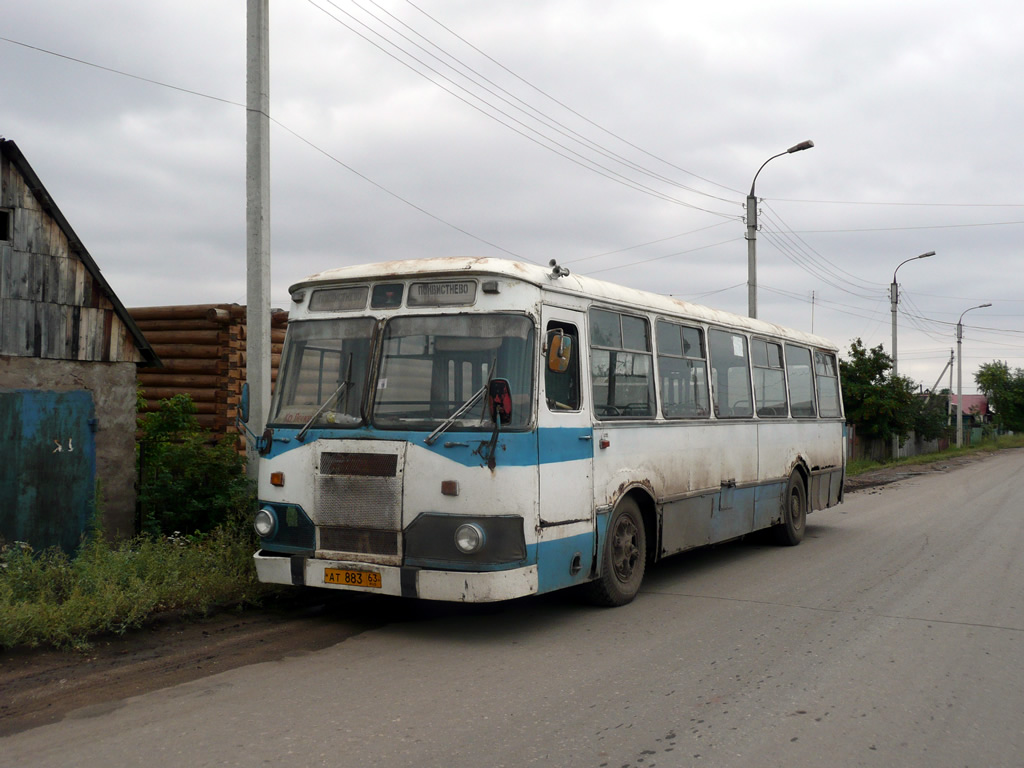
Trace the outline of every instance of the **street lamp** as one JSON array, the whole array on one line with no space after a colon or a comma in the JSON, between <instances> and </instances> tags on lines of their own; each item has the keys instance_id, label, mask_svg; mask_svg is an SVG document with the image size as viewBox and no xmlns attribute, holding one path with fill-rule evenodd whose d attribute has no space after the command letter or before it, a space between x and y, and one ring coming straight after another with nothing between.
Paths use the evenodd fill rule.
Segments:
<instances>
[{"instance_id":1,"label":"street lamp","mask_svg":"<svg viewBox=\"0 0 1024 768\"><path fill-rule=\"evenodd\" d=\"M898 375L897 348L897 321L898 287L896 275L900 267L907 263L918 259L927 258L936 254L933 250L900 262L894 271L893 278L890 289L891 304L892 346L892 358L893 380L895 381ZM897 460L899 449L899 436L894 434L892 440L892 458Z\"/></svg>"},{"instance_id":2,"label":"street lamp","mask_svg":"<svg viewBox=\"0 0 1024 768\"><path fill-rule=\"evenodd\" d=\"M748 254L748 317L757 318L756 246L757 220L757 201L755 195L755 186L758 175L768 162L780 156L808 149L814 147L814 141L806 140L791 147L785 151L768 158L755 173L747 200L747 228Z\"/></svg>"},{"instance_id":3,"label":"street lamp","mask_svg":"<svg viewBox=\"0 0 1024 768\"><path fill-rule=\"evenodd\" d=\"M962 446L963 430L962 381L962 321L963 317L967 312L980 308L991 307L992 303L985 303L983 304L969 308L961 314L956 327L957 341L957 440L956 444L959 449Z\"/></svg>"}]
</instances>

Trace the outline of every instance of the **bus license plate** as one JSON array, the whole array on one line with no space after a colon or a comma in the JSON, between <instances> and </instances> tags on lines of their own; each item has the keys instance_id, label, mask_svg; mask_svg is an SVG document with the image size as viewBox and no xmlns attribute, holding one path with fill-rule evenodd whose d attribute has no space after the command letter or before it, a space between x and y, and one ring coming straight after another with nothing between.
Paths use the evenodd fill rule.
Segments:
<instances>
[{"instance_id":1,"label":"bus license plate","mask_svg":"<svg viewBox=\"0 0 1024 768\"><path fill-rule=\"evenodd\" d=\"M327 568L324 571L324 583L351 586L373 588L382 588L381 573L369 571Z\"/></svg>"}]
</instances>

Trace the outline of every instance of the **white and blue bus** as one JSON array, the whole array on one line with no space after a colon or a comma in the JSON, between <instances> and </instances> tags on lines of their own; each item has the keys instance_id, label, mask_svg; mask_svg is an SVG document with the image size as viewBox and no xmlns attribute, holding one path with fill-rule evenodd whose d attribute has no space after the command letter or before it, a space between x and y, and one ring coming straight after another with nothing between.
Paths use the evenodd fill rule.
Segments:
<instances>
[{"instance_id":1,"label":"white and blue bus","mask_svg":"<svg viewBox=\"0 0 1024 768\"><path fill-rule=\"evenodd\" d=\"M809 512L841 503L845 469L842 408L835 346L821 337L547 267L487 258L440 258L357 266L325 271L293 285L288 329L265 434L260 442L257 572L261 581L451 601L496 601L581 585L596 603L618 606L635 598L649 563L673 554L771 528L782 544L800 543Z\"/></svg>"}]
</instances>

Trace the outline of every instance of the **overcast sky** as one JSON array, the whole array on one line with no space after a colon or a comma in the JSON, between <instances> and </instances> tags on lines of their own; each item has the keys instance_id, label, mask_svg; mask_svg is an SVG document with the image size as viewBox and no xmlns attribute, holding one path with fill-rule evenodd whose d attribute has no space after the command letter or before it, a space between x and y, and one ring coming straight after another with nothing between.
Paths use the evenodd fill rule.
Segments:
<instances>
[{"instance_id":1,"label":"overcast sky","mask_svg":"<svg viewBox=\"0 0 1024 768\"><path fill-rule=\"evenodd\" d=\"M757 177L759 318L828 336L846 351L854 337L891 352L889 285L899 262L931 250L937 255L900 267L899 370L927 388L935 383L955 346L955 325L964 309L991 302L964 317L964 393L973 393L976 365L998 359L1024 368L1024 296L1020 249L1024 235L1023 142L1024 5L1017 0L863 0L685 3L678 0L270 0L272 276L274 306L288 308L288 286L322 269L374 261L453 255L506 257L546 264L552 257L575 272L747 314L747 252L744 201L755 173L766 159L808 138L816 147L772 160ZM0 136L16 141L126 306L245 302L245 1L36 0L7 6L0 35Z\"/></svg>"}]
</instances>

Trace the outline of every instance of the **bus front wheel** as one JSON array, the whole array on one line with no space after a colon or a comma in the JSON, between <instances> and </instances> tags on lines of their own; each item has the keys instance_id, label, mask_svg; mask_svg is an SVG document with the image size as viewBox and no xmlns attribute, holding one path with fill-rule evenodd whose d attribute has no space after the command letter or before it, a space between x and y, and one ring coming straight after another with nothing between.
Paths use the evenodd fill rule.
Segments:
<instances>
[{"instance_id":1,"label":"bus front wheel","mask_svg":"<svg viewBox=\"0 0 1024 768\"><path fill-rule=\"evenodd\" d=\"M645 573L647 556L645 527L639 507L634 499L626 495L618 504L612 516L605 542L601 566L601 573L598 579L586 585L589 591L588 596L594 604L611 607L623 605L633 600L638 592Z\"/></svg>"},{"instance_id":2,"label":"bus front wheel","mask_svg":"<svg viewBox=\"0 0 1024 768\"><path fill-rule=\"evenodd\" d=\"M779 544L789 546L794 546L800 543L803 539L806 526L807 504L807 496L806 487L801 474L794 471L788 482L782 502L782 522L775 527L776 539Z\"/></svg>"}]
</instances>

